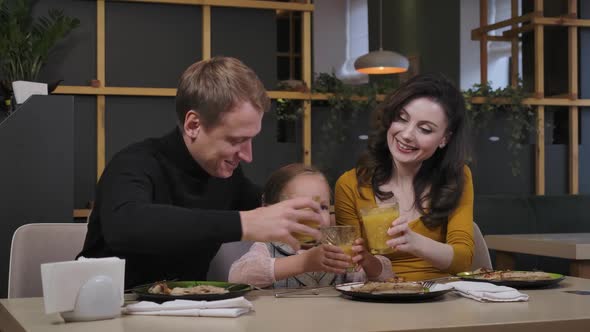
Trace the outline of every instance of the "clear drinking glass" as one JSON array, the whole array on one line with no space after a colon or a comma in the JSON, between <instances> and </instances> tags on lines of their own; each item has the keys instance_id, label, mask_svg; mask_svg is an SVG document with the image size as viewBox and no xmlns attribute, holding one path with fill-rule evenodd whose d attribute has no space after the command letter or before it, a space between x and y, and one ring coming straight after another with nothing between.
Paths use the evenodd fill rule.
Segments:
<instances>
[{"instance_id":1,"label":"clear drinking glass","mask_svg":"<svg viewBox=\"0 0 590 332\"><path fill-rule=\"evenodd\" d=\"M293 236L298 240L300 244L306 246L306 247L311 246L317 244L317 240L311 236L307 234L301 233L293 233ZM315 229L320 229L320 224L314 221L308 220L298 220L299 223ZM280 198L281 201L294 198L296 197L282 196ZM313 196L312 199L319 203L321 200L320 196Z\"/></svg>"},{"instance_id":2,"label":"clear drinking glass","mask_svg":"<svg viewBox=\"0 0 590 332\"><path fill-rule=\"evenodd\" d=\"M387 234L387 230L391 227L392 222L399 217L399 208L397 202L393 202L389 203L383 203L376 206L360 209L363 227L365 234L368 248L372 254L389 254L394 251L391 247L387 246L386 242L392 238Z\"/></svg>"},{"instance_id":3,"label":"clear drinking glass","mask_svg":"<svg viewBox=\"0 0 590 332\"><path fill-rule=\"evenodd\" d=\"M348 255L352 258L354 255L352 248L354 242L359 236L357 229L358 228L354 226L344 225L339 225L335 226L330 226L321 228L322 236L322 243L337 246L342 249L344 253ZM354 271L354 265L347 268L347 272L351 272Z\"/></svg>"}]
</instances>

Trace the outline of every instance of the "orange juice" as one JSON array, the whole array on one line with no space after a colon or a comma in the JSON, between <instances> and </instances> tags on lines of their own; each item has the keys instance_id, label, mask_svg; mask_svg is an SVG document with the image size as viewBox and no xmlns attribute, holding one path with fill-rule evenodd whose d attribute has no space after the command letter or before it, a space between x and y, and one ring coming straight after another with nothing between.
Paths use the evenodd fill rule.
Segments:
<instances>
[{"instance_id":1,"label":"orange juice","mask_svg":"<svg viewBox=\"0 0 590 332\"><path fill-rule=\"evenodd\" d=\"M352 250L352 244L341 244L343 245L338 245L339 248L343 250L344 254L348 255L352 257L354 254Z\"/></svg>"},{"instance_id":2,"label":"orange juice","mask_svg":"<svg viewBox=\"0 0 590 332\"><path fill-rule=\"evenodd\" d=\"M399 210L396 203L394 204L389 204L369 209L365 209L361 210L364 229L370 251L374 254L385 254L392 253L393 249L389 247L385 242L392 238L387 234L387 230L391 227L392 222L399 217Z\"/></svg>"},{"instance_id":3,"label":"orange juice","mask_svg":"<svg viewBox=\"0 0 590 332\"><path fill-rule=\"evenodd\" d=\"M344 253L352 258L354 256L354 252L352 250L352 244L342 244L337 246L342 249ZM354 270L354 264L353 266L351 262L351 265L346 269L348 273L349 272L353 272Z\"/></svg>"},{"instance_id":4,"label":"orange juice","mask_svg":"<svg viewBox=\"0 0 590 332\"><path fill-rule=\"evenodd\" d=\"M306 234L300 233L293 233L293 236L302 244L309 244L317 242L314 238ZM312 228L318 229L321 227L320 226L317 222L305 220L299 220L298 222Z\"/></svg>"}]
</instances>

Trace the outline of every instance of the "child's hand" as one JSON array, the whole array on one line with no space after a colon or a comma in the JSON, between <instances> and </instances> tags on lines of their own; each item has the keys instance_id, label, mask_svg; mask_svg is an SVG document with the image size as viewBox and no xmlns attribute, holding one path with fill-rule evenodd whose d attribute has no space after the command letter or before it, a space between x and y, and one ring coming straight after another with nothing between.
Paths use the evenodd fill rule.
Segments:
<instances>
[{"instance_id":1,"label":"child's hand","mask_svg":"<svg viewBox=\"0 0 590 332\"><path fill-rule=\"evenodd\" d=\"M319 271L336 273L338 274L345 273L345 269L351 265L351 261L350 256L345 254L339 247L331 245L323 244L305 251L302 255L305 255L305 272L315 272Z\"/></svg>"},{"instance_id":2,"label":"child's hand","mask_svg":"<svg viewBox=\"0 0 590 332\"><path fill-rule=\"evenodd\" d=\"M361 238L359 238L354 241L354 245L352 246L352 250L355 255L352 258L353 263L357 264L356 271L359 271L362 267L365 272L369 278L375 277L379 275L382 271L382 267L381 263L377 258L367 251L364 245L364 240Z\"/></svg>"}]
</instances>

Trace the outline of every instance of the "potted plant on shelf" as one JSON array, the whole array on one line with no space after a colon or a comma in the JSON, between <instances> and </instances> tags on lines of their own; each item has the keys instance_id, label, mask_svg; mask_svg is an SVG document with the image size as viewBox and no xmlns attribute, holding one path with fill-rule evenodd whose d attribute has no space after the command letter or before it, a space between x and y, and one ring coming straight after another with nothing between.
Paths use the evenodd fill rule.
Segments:
<instances>
[{"instance_id":1,"label":"potted plant on shelf","mask_svg":"<svg viewBox=\"0 0 590 332\"><path fill-rule=\"evenodd\" d=\"M486 128L490 125L490 121L495 117L505 120L505 131L507 147L514 157L510 162L511 169L514 176L520 175L521 171L521 166L517 157L523 152L527 145L527 141L530 135L536 132L536 127L535 125L536 117L532 107L521 102L527 96L520 79L515 87L510 86L493 89L490 81L485 84L474 84L473 87L463 92L465 98L468 118L471 124L472 130L476 133ZM483 102L474 104L473 100L478 97L483 97ZM494 103L494 99L503 99L504 103ZM500 138L497 137L490 137L496 140Z\"/></svg>"},{"instance_id":2,"label":"potted plant on shelf","mask_svg":"<svg viewBox=\"0 0 590 332\"><path fill-rule=\"evenodd\" d=\"M0 0L0 49L0 91L1 105L11 111L14 107L12 100L14 93L11 82L18 81L28 81L33 82L37 80L41 68L45 65L49 53L56 43L67 35L80 24L78 19L65 16L61 10L50 9L46 16L33 18L31 5L28 0L17 0L8 2L4 0ZM60 81L50 84L49 93L58 85Z\"/></svg>"}]
</instances>

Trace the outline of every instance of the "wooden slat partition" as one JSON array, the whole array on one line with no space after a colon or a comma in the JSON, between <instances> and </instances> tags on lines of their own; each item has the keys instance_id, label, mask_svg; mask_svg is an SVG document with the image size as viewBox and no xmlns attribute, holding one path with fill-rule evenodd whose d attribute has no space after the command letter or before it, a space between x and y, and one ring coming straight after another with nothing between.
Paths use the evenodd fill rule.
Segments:
<instances>
[{"instance_id":1,"label":"wooden slat partition","mask_svg":"<svg viewBox=\"0 0 590 332\"><path fill-rule=\"evenodd\" d=\"M569 194L579 194L579 170L578 119L578 107L574 106L569 106L569 178ZM578 28L575 26L568 26L568 90L571 99L577 99L578 95ZM577 0L568 0L568 14L572 17L577 17Z\"/></svg>"},{"instance_id":2,"label":"wooden slat partition","mask_svg":"<svg viewBox=\"0 0 590 332\"><path fill-rule=\"evenodd\" d=\"M106 140L105 129L105 110L106 99L104 95L98 95L96 100L97 132L97 152L96 179L98 183L106 164L106 155L105 144ZM97 0L97 70L96 75L101 87L106 86L105 49L105 4L104 0Z\"/></svg>"},{"instance_id":3,"label":"wooden slat partition","mask_svg":"<svg viewBox=\"0 0 590 332\"><path fill-rule=\"evenodd\" d=\"M518 34L510 39L511 43L511 68L510 83L512 87L516 87L518 83L519 71L518 73L519 63L519 41ZM511 16L513 20L519 16L518 7L518 0L511 0ZM518 29L518 23L512 24L512 29Z\"/></svg>"},{"instance_id":4,"label":"wooden slat partition","mask_svg":"<svg viewBox=\"0 0 590 332\"><path fill-rule=\"evenodd\" d=\"M133 96L151 96L172 97L176 95L176 89L164 88L116 87L108 87L106 81L105 54L105 0L96 0L96 6L97 62L96 79L98 86L59 86L53 93L57 94L96 95L97 117L97 129L96 144L97 152L96 178L98 182L106 164L105 137L105 128L106 96L112 95ZM311 67L311 13L315 6L308 1L304 3L291 2L241 0L111 0L122 2L167 4L176 5L197 5L202 6L202 59L211 58L211 6L276 10L301 11L303 15L303 26L302 65L304 80L309 88L311 85L312 78ZM303 126L303 143L304 163L311 164L311 106L312 94L306 93L279 91L269 91L269 97L274 98L282 98L301 99L305 100L305 106ZM88 210L80 209L74 211L74 217L83 217ZM328 95L317 94L318 101L327 99Z\"/></svg>"},{"instance_id":5,"label":"wooden slat partition","mask_svg":"<svg viewBox=\"0 0 590 332\"><path fill-rule=\"evenodd\" d=\"M302 68L303 80L307 87L311 88L312 83L311 52L311 12L304 12L302 19ZM304 100L303 125L303 160L306 165L310 165L312 162L312 153L311 146L312 142L311 129L311 119L312 115L311 104L311 99Z\"/></svg>"},{"instance_id":6,"label":"wooden slat partition","mask_svg":"<svg viewBox=\"0 0 590 332\"><path fill-rule=\"evenodd\" d=\"M165 4L182 5L218 6L222 7L247 8L260 9L283 10L296 11L313 11L314 6L311 4L305 4L293 2L263 1L245 0L115 0L113 1L128 2L153 3Z\"/></svg>"},{"instance_id":7,"label":"wooden slat partition","mask_svg":"<svg viewBox=\"0 0 590 332\"><path fill-rule=\"evenodd\" d=\"M211 8L208 4L202 7L202 59L211 59Z\"/></svg>"},{"instance_id":8,"label":"wooden slat partition","mask_svg":"<svg viewBox=\"0 0 590 332\"><path fill-rule=\"evenodd\" d=\"M532 22L537 25L560 26L586 27L590 27L590 20L578 19L565 18L559 17L561 18L545 17L535 17Z\"/></svg>"},{"instance_id":9,"label":"wooden slat partition","mask_svg":"<svg viewBox=\"0 0 590 332\"><path fill-rule=\"evenodd\" d=\"M484 51L488 40L511 40L511 54L513 58L510 81L512 86L517 86L518 50L519 36L524 33L533 31L534 35L534 91L533 95L523 100L523 104L535 106L537 118L536 123L535 182L535 193L539 195L545 194L545 107L550 106L567 106L569 123L568 182L569 194L579 194L579 107L590 107L590 99L579 99L578 92L579 67L578 50L578 33L579 27L590 27L590 20L578 18L577 0L566 0L568 5L568 14L560 17L544 17L543 0L534 0L534 12L518 16L518 0L511 0L511 18L491 24L487 24L487 0L480 0L480 27L472 31L472 40L480 40L481 83L487 83L487 55ZM544 89L544 28L546 26L562 26L568 28L568 89L567 93L549 97L545 96ZM490 31L510 25L510 30L503 31L502 38L487 35ZM494 104L508 104L512 102L505 98L493 98L490 102ZM486 102L486 98L480 97L474 97L470 101L475 104Z\"/></svg>"},{"instance_id":10,"label":"wooden slat partition","mask_svg":"<svg viewBox=\"0 0 590 332\"><path fill-rule=\"evenodd\" d=\"M487 44L488 40L487 33L480 36L480 80L482 84L487 84L488 80L488 69ZM480 25L482 29L487 26L488 22L488 0L480 0Z\"/></svg>"},{"instance_id":11,"label":"wooden slat partition","mask_svg":"<svg viewBox=\"0 0 590 332\"><path fill-rule=\"evenodd\" d=\"M485 19L486 25L483 25L479 28L472 30L472 40L475 40L479 39L480 35L485 34L488 32L501 28L512 25L513 26L518 23L526 22L532 20L536 14L532 13L520 16L513 16L509 19L498 22L491 24L487 25L487 15L488 13L487 0L482 1L484 2L480 1L480 23L484 17ZM485 13L485 17L483 16Z\"/></svg>"},{"instance_id":12,"label":"wooden slat partition","mask_svg":"<svg viewBox=\"0 0 590 332\"><path fill-rule=\"evenodd\" d=\"M544 129L545 125L544 114L545 106L537 106L537 125L536 146L535 155L536 159L535 176L535 191L537 195L545 195L545 154ZM544 27L541 25L536 25L534 29L534 80L535 98L544 98ZM543 11L543 0L535 0L534 4L535 12L542 13Z\"/></svg>"}]
</instances>

